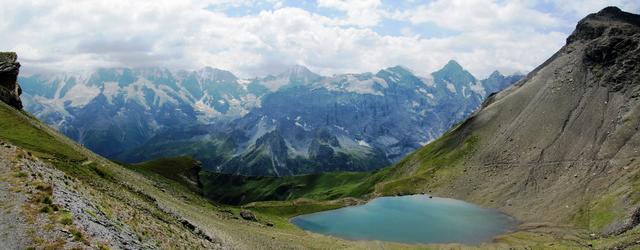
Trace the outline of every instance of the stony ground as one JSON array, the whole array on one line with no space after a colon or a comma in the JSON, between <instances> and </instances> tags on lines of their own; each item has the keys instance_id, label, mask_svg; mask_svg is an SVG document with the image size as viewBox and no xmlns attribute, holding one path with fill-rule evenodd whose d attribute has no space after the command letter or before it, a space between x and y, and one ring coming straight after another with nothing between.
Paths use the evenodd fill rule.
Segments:
<instances>
[{"instance_id":1,"label":"stony ground","mask_svg":"<svg viewBox=\"0 0 640 250\"><path fill-rule=\"evenodd\" d=\"M12 185L7 179L12 172L11 167L12 164L9 157L5 154L11 150L2 145L0 149L0 223L0 242L3 242L3 247L7 249L25 249L29 244L26 235L26 222L21 212L23 206L27 201L26 194L15 192Z\"/></svg>"},{"instance_id":2,"label":"stony ground","mask_svg":"<svg viewBox=\"0 0 640 250\"><path fill-rule=\"evenodd\" d=\"M80 195L74 180L58 170L49 167L44 163L27 152L7 143L0 142L0 208L0 241L3 249L47 248L56 249L60 248L71 249L91 249L109 246L120 249L142 249L150 247L142 244L126 225L116 225L107 218L86 196Z\"/></svg>"}]
</instances>

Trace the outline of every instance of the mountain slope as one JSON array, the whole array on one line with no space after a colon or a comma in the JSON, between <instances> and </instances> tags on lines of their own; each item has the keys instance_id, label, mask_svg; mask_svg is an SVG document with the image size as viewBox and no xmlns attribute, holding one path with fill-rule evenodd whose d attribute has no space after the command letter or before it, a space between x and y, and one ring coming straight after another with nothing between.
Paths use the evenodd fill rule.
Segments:
<instances>
[{"instance_id":1,"label":"mountain slope","mask_svg":"<svg viewBox=\"0 0 640 250\"><path fill-rule=\"evenodd\" d=\"M558 224L569 224L607 234L618 234L634 228L638 223L640 203L638 186L640 147L640 84L640 17L611 7L588 16L581 21L562 49L518 84L489 98L481 109L460 125L437 141L411 155L392 168L388 181L379 184L377 190L382 193L398 193L426 191L473 201L487 206L498 207L526 221L550 222Z\"/></svg>"}]
</instances>

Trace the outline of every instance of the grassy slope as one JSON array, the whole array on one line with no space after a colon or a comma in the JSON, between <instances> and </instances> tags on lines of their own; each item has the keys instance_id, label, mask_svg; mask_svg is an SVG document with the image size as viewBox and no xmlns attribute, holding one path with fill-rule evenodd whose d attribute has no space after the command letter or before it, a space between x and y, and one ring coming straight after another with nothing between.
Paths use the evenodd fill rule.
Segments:
<instances>
[{"instance_id":1,"label":"grassy slope","mask_svg":"<svg viewBox=\"0 0 640 250\"><path fill-rule=\"evenodd\" d=\"M194 168L199 163L190 157L173 157L171 158L165 158L157 159L136 164L134 164L130 167L137 169L140 169L152 171L171 179L173 175L188 171Z\"/></svg>"},{"instance_id":2,"label":"grassy slope","mask_svg":"<svg viewBox=\"0 0 640 250\"><path fill-rule=\"evenodd\" d=\"M22 112L24 117L17 116L7 105L1 104L0 109L0 137L10 141L20 147L31 150L36 153L42 158L53 159L61 159L69 161L80 161L86 159L73 148L64 143L60 143L56 138L46 131L46 126L41 124L30 124L29 116L26 112Z\"/></svg>"},{"instance_id":3,"label":"grassy slope","mask_svg":"<svg viewBox=\"0 0 640 250\"><path fill-rule=\"evenodd\" d=\"M187 248L192 249L202 248L202 240L174 217L178 216L190 222L224 246L243 249L269 248L280 249L285 247L304 248L366 248L371 243L350 242L304 232L290 225L285 217L257 212L259 222L255 223L234 219L241 208L214 205L173 181L154 173L142 175L115 164L94 154L44 125L24 112L16 111L4 103L0 103L0 140L7 141L24 149L61 170L70 177L78 180L78 188L117 224L129 226L141 240L165 249ZM276 227L263 226L266 221L272 222ZM388 247L401 247L401 245L389 243Z\"/></svg>"},{"instance_id":4,"label":"grassy slope","mask_svg":"<svg viewBox=\"0 0 640 250\"><path fill-rule=\"evenodd\" d=\"M206 172L201 172L201 179L203 183L205 196L220 202L231 204L243 204L256 201L279 200L290 200L300 198L306 198L318 200L330 200L349 196L352 197L359 197L371 192L371 185L367 185L362 182L372 175L371 173L353 173L349 172L283 177L254 177L238 176Z\"/></svg>"},{"instance_id":5,"label":"grassy slope","mask_svg":"<svg viewBox=\"0 0 640 250\"><path fill-rule=\"evenodd\" d=\"M150 173L155 173L167 178L175 181L187 187L194 192L201 192L200 187L195 179L199 170L199 162L190 157L174 157L170 158L162 158L135 164L124 165L131 169L147 175ZM191 177L195 180L190 179Z\"/></svg>"}]
</instances>

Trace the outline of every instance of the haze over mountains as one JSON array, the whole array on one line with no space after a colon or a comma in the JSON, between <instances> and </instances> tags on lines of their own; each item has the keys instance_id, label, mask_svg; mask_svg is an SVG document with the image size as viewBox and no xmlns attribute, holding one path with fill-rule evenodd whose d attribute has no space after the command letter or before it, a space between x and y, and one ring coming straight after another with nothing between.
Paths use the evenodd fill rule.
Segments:
<instances>
[{"instance_id":1,"label":"haze over mountains","mask_svg":"<svg viewBox=\"0 0 640 250\"><path fill-rule=\"evenodd\" d=\"M302 66L294 66L279 74L255 79L239 79L230 72L207 67L200 70L172 72L164 68L120 69L100 69L85 75L70 74L36 75L19 79L26 93L23 97L26 109L61 132L103 156L130 162L135 162L168 156L191 155L202 161L206 169L227 173L247 175L290 175L334 171L365 171L387 166L435 138L476 109L487 95L500 90L519 80L521 75L505 76L496 71L488 79L478 80L453 60L426 78L417 76L408 69L398 66L381 70L376 73L345 74L328 77L318 75Z\"/></svg>"}]
</instances>

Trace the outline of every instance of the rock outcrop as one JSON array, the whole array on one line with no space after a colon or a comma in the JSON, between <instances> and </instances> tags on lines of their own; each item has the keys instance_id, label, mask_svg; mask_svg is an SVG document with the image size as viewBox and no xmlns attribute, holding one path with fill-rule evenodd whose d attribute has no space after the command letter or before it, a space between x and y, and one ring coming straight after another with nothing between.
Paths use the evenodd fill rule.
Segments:
<instances>
[{"instance_id":1,"label":"rock outcrop","mask_svg":"<svg viewBox=\"0 0 640 250\"><path fill-rule=\"evenodd\" d=\"M17 77L19 72L20 64L17 60L17 54L14 52L0 52L0 100L18 109L22 109L22 103L20 99L21 89L17 82Z\"/></svg>"}]
</instances>

